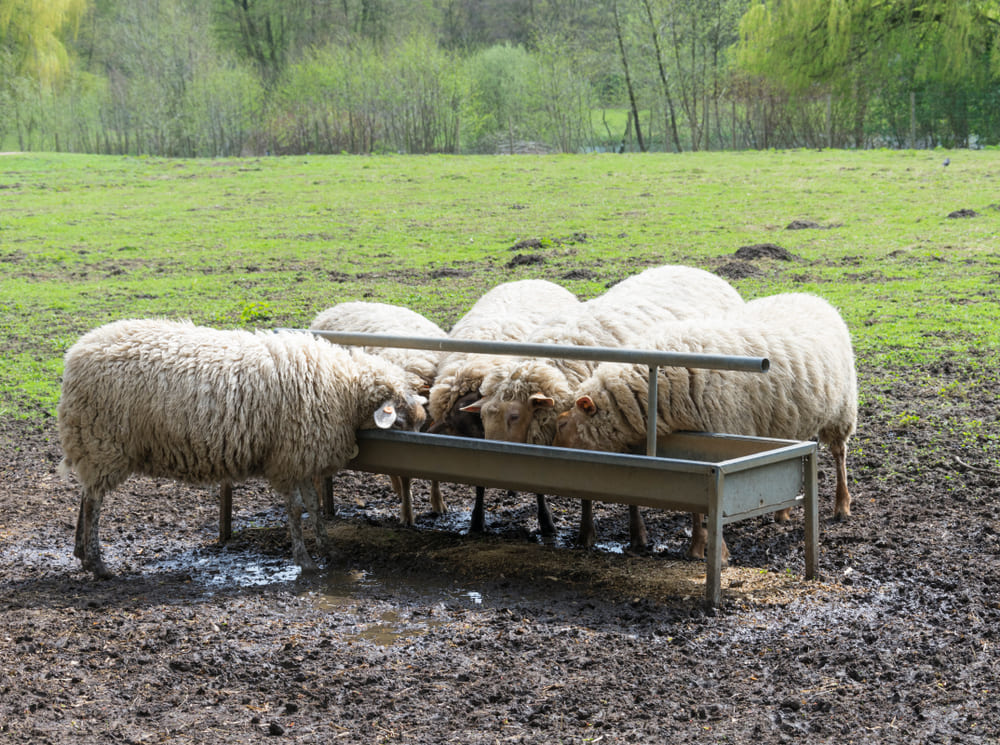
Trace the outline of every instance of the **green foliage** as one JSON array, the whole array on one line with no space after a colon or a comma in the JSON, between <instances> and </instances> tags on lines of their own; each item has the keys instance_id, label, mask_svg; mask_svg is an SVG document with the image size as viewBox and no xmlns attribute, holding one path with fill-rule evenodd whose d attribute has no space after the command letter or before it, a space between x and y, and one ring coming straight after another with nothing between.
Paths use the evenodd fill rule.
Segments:
<instances>
[{"instance_id":1,"label":"green foliage","mask_svg":"<svg viewBox=\"0 0 1000 745\"><path fill-rule=\"evenodd\" d=\"M531 137L530 112L534 105L530 98L533 93L529 83L536 75L536 62L523 47L505 44L493 46L478 53L468 61L467 70L470 91L466 110L467 130L472 143L483 143L490 138L500 138L513 150L517 140Z\"/></svg>"},{"instance_id":2,"label":"green foliage","mask_svg":"<svg viewBox=\"0 0 1000 745\"><path fill-rule=\"evenodd\" d=\"M913 2L909 0L847 2L843 0L789 0L752 4L742 19L736 57L741 72L766 80L771 88L793 98L821 92L853 103L848 113L833 126L851 131L856 147L877 138L899 146L916 142L965 146L974 134L982 141L998 143L1000 136L994 117L978 115L985 102L994 100L1000 80L992 63L997 57L997 3L991 0ZM911 95L920 102L911 104Z\"/></svg>"},{"instance_id":3,"label":"green foliage","mask_svg":"<svg viewBox=\"0 0 1000 745\"><path fill-rule=\"evenodd\" d=\"M352 46L330 45L312 51L300 62L291 66L276 92L278 99L273 111L271 130L278 152L363 153L384 150L424 153L457 151L459 146L459 118L463 83L457 63L426 36L415 35L402 41L387 54L385 48L374 43L363 43Z\"/></svg>"},{"instance_id":4,"label":"green foliage","mask_svg":"<svg viewBox=\"0 0 1000 745\"><path fill-rule=\"evenodd\" d=\"M24 76L36 81L44 88L49 88L58 83L69 69L70 61L62 36L64 30L74 33L81 18L88 6L87 0L4 0L0 5L0 50L7 58L7 70L15 76ZM10 79L5 76L0 79L0 87L4 87L3 82Z\"/></svg>"}]
</instances>

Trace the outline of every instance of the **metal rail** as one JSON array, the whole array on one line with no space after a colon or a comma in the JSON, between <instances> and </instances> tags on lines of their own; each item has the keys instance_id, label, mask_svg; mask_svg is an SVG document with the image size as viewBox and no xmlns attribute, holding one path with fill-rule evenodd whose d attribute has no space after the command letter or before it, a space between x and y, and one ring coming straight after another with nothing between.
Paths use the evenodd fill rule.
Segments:
<instances>
[{"instance_id":1,"label":"metal rail","mask_svg":"<svg viewBox=\"0 0 1000 745\"><path fill-rule=\"evenodd\" d=\"M358 346L375 346L419 349L448 352L480 353L513 356L544 357L666 366L720 369L754 372L766 372L769 368L768 358L713 354L703 354L622 348L454 339L447 338L419 337L318 330L307 330L313 334L339 344ZM303 329L288 329L298 331Z\"/></svg>"},{"instance_id":2,"label":"metal rail","mask_svg":"<svg viewBox=\"0 0 1000 745\"><path fill-rule=\"evenodd\" d=\"M447 352L479 353L499 355L615 362L648 366L648 401L653 402L658 399L658 368L664 366L728 370L761 373L768 371L770 364L768 358L717 354L703 354L624 348L455 339L432 337L417 337L308 329L309 332L335 343L356 346L373 346L418 349ZM656 416L647 416L646 455L654 455L657 449ZM295 331L306 331L301 329L289 329Z\"/></svg>"}]
</instances>

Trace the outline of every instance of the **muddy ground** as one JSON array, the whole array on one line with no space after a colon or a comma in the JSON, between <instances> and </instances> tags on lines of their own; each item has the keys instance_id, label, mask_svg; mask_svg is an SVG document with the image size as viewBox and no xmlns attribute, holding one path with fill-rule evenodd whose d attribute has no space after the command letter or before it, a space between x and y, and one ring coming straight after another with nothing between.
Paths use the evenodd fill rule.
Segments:
<instances>
[{"instance_id":1,"label":"muddy ground","mask_svg":"<svg viewBox=\"0 0 1000 745\"><path fill-rule=\"evenodd\" d=\"M855 514L846 524L832 522L832 464L821 454L821 580L802 581L802 514L783 525L763 517L726 528L734 565L724 573L724 603L714 617L702 611L704 565L683 561L687 516L645 511L653 543L647 556L621 554L628 532L625 508L606 506L598 511L602 548L584 551L572 544L579 508L572 500L552 500L561 536L546 544L536 536L533 498L490 491L489 533L482 538L465 535L471 496L467 487L445 487L451 513L436 519L424 511L414 529L401 528L387 478L346 472L335 481L340 518L332 531L339 549L318 577L298 578L277 499L260 483L236 489L235 537L224 547L217 546L217 507L213 490L135 477L106 500L102 523L104 555L117 578L97 582L81 571L71 549L79 493L55 473L60 454L53 423L0 422L0 742L7 743L418 743L687 743L692 742L997 743L1000 730L1000 510L996 464L998 378L978 373L972 356L924 369L879 370L859 361L865 403L849 459ZM416 483L418 510L427 510L426 483Z\"/></svg>"}]
</instances>

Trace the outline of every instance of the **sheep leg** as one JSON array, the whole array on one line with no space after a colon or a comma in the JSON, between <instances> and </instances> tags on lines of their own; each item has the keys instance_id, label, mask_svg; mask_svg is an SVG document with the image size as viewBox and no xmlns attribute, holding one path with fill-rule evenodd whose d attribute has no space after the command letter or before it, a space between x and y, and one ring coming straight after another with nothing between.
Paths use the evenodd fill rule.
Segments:
<instances>
[{"instance_id":1,"label":"sheep leg","mask_svg":"<svg viewBox=\"0 0 1000 745\"><path fill-rule=\"evenodd\" d=\"M302 530L302 514L305 510L301 493L298 488L294 488L285 494L289 531L292 544L292 551L294 560L301 568L303 573L313 573L319 570L310 556L305 547Z\"/></svg>"},{"instance_id":2,"label":"sheep leg","mask_svg":"<svg viewBox=\"0 0 1000 745\"><path fill-rule=\"evenodd\" d=\"M332 489L332 477L326 477L318 476L313 478L312 482L312 486L316 493L319 501L320 512L319 514L326 518L335 518L335 512L333 504Z\"/></svg>"},{"instance_id":3,"label":"sheep leg","mask_svg":"<svg viewBox=\"0 0 1000 745\"><path fill-rule=\"evenodd\" d=\"M789 521L791 516L791 508L785 508L785 509L776 511L773 513L775 522L779 523L783 523Z\"/></svg>"},{"instance_id":4,"label":"sheep leg","mask_svg":"<svg viewBox=\"0 0 1000 745\"><path fill-rule=\"evenodd\" d=\"M703 523L704 515L701 513L691 513L692 527L691 539L687 553L687 558L691 560L704 560L707 542L707 532Z\"/></svg>"},{"instance_id":5,"label":"sheep leg","mask_svg":"<svg viewBox=\"0 0 1000 745\"><path fill-rule=\"evenodd\" d=\"M641 551L645 549L648 543L648 535L641 512L637 506L629 506L630 548L635 551Z\"/></svg>"},{"instance_id":6,"label":"sheep leg","mask_svg":"<svg viewBox=\"0 0 1000 745\"><path fill-rule=\"evenodd\" d=\"M705 560L705 555L707 544L707 531L704 525L704 513L691 513L692 521L692 535L690 544L687 553L688 560ZM722 568L728 567L730 553L723 537L722 542Z\"/></svg>"},{"instance_id":7,"label":"sheep leg","mask_svg":"<svg viewBox=\"0 0 1000 745\"><path fill-rule=\"evenodd\" d=\"M448 510L441 493L439 481L433 479L430 484L430 499L432 512L437 515L445 514Z\"/></svg>"},{"instance_id":8,"label":"sheep leg","mask_svg":"<svg viewBox=\"0 0 1000 745\"><path fill-rule=\"evenodd\" d=\"M310 517L310 521L314 531L316 543L320 551L325 554L329 554L332 549L327 531L327 524L322 512L319 495L315 487L315 481L311 481L304 484L303 491L304 502Z\"/></svg>"},{"instance_id":9,"label":"sheep leg","mask_svg":"<svg viewBox=\"0 0 1000 745\"><path fill-rule=\"evenodd\" d=\"M485 492L485 488L481 486L475 486L475 501L471 517L469 533L485 533L485 507L484 502Z\"/></svg>"},{"instance_id":10,"label":"sheep leg","mask_svg":"<svg viewBox=\"0 0 1000 745\"><path fill-rule=\"evenodd\" d=\"M536 494L539 529L542 536L552 536L556 535L556 528L549 508L543 494Z\"/></svg>"},{"instance_id":11,"label":"sheep leg","mask_svg":"<svg viewBox=\"0 0 1000 745\"><path fill-rule=\"evenodd\" d=\"M596 531L594 523L593 510L593 503L589 500L582 500L581 511L581 519L578 538L580 544L586 547L593 546L596 541Z\"/></svg>"},{"instance_id":12,"label":"sheep leg","mask_svg":"<svg viewBox=\"0 0 1000 745\"><path fill-rule=\"evenodd\" d=\"M847 484L846 453L846 441L840 440L830 444L829 448L835 462L837 475L836 479L835 510L834 516L838 520L843 521L850 517L851 513L850 507L851 499Z\"/></svg>"},{"instance_id":13,"label":"sheep leg","mask_svg":"<svg viewBox=\"0 0 1000 745\"><path fill-rule=\"evenodd\" d=\"M405 526L414 526L414 517L412 503L411 479L407 477L393 476L390 477L393 489L397 495L401 500L400 517L401 523Z\"/></svg>"},{"instance_id":14,"label":"sheep leg","mask_svg":"<svg viewBox=\"0 0 1000 745\"><path fill-rule=\"evenodd\" d=\"M79 513L75 542L74 555L81 560L82 568L93 572L95 579L107 579L113 576L102 560L100 553L99 528L99 520L103 497L103 492L92 488L84 487Z\"/></svg>"}]
</instances>

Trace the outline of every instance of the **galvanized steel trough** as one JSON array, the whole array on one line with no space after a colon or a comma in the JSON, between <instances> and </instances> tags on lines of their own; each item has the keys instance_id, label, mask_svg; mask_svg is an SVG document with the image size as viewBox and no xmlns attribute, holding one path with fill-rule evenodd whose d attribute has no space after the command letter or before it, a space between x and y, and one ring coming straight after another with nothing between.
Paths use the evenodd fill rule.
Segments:
<instances>
[{"instance_id":1,"label":"galvanized steel trough","mask_svg":"<svg viewBox=\"0 0 1000 745\"><path fill-rule=\"evenodd\" d=\"M674 433L656 442L655 420L647 428L647 455L619 454L396 431L363 430L358 433L358 453L346 469L518 490L707 515L706 608L712 612L721 602L722 530L724 524L800 505L805 509L804 558L806 579L815 578L818 567L818 513L816 443L709 433ZM656 370L659 365L767 372L767 358L706 355L630 349L477 341L323 331L312 331L334 343L371 347L396 347L504 355L583 359L649 365L649 400L656 400Z\"/></svg>"}]
</instances>

